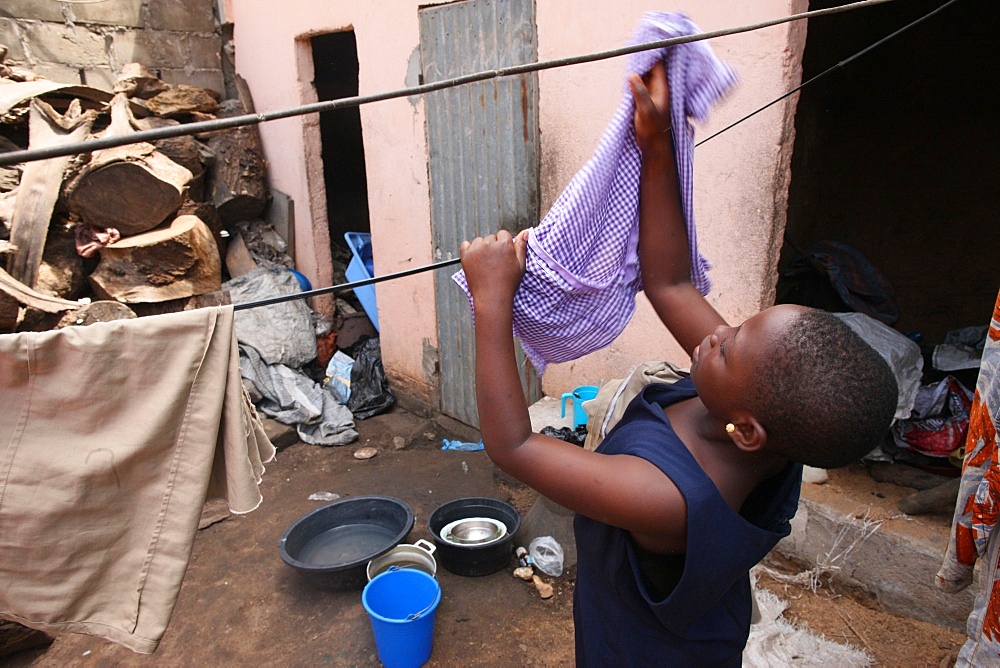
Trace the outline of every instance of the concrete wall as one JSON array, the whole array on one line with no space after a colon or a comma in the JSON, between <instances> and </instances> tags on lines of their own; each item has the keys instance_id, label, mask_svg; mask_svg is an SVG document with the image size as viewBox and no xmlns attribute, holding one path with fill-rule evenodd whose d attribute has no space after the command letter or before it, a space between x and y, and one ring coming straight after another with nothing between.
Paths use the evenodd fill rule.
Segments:
<instances>
[{"instance_id":1,"label":"concrete wall","mask_svg":"<svg viewBox=\"0 0 1000 668\"><path fill-rule=\"evenodd\" d=\"M783 229L794 113L793 96L696 150L696 211L701 249L715 265L710 301L732 322L739 322L773 301L776 259ZM360 94L365 95L416 85L419 71L417 7L427 3L404 0L357 3L350 0L286 0L278 13L271 4L251 0L227 0L223 7L234 26L237 71L249 82L258 111L283 109L315 101L308 37L331 31L354 29L358 45ZM420 266L457 253L458 249L433 249L431 242L423 100L413 96L361 107L376 274L384 274ZM591 154L621 96L623 58L540 72L540 115L542 162L542 211L548 207ZM260 127L273 187L290 195L296 203L296 260L315 286L331 284L318 119L306 116L267 123ZM399 394L434 404L435 318L432 277L427 273L377 286L383 362ZM806 25L799 23L714 40L716 52L739 71L743 84L698 132L699 139L769 102L798 83ZM584 54L624 45L648 3L633 0L590 2L585 12L573 0L537 0L537 29L540 60ZM664 358L684 365L688 362L640 294L638 315L614 345L573 363L551 366L542 382L546 394L557 395L577 384L620 377L641 360ZM703 30L743 25L804 11L807 0L715 0L705 3L683 0L679 4Z\"/></svg>"},{"instance_id":2,"label":"concrete wall","mask_svg":"<svg viewBox=\"0 0 1000 668\"><path fill-rule=\"evenodd\" d=\"M81 83L110 91L121 67L132 62L139 62L168 83L200 86L224 93L224 83L220 57L221 41L214 10L215 0L106 0L102 2L77 3L48 0L4 0L0 10L0 43L8 48L7 64L29 70L54 81L65 83Z\"/></svg>"}]
</instances>

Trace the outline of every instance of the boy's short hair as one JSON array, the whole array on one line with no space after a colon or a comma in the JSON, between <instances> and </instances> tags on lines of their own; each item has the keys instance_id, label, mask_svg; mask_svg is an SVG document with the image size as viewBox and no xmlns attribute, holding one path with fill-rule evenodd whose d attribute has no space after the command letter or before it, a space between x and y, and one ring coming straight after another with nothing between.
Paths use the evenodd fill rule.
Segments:
<instances>
[{"instance_id":1,"label":"boy's short hair","mask_svg":"<svg viewBox=\"0 0 1000 668\"><path fill-rule=\"evenodd\" d=\"M898 388L893 372L882 356L840 319L828 312L810 308L798 317L781 340L774 342L773 356L766 368L761 370L755 394L750 401L750 408L768 433L768 443L779 453L803 464L823 468L834 468L847 465L873 450L885 436L892 422L898 399Z\"/></svg>"}]
</instances>

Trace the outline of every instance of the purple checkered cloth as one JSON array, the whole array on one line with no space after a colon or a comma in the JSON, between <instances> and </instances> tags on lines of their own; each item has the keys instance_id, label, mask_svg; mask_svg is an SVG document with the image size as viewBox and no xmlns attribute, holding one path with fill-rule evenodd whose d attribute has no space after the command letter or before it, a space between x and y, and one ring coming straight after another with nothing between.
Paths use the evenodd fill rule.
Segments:
<instances>
[{"instance_id":1,"label":"purple checkered cloth","mask_svg":"<svg viewBox=\"0 0 1000 668\"><path fill-rule=\"evenodd\" d=\"M608 345L622 332L635 311L635 294L642 289L638 252L638 210L641 155L633 132L634 103L626 80L622 100L591 159L573 178L542 221L530 234L525 275L514 299L513 335L519 338L530 361L541 374L548 363L571 361ZM712 287L707 272L711 266L698 250L693 213L693 172L694 130L689 118L703 123L709 111L738 81L735 72L717 58L705 40L630 54L626 72L647 73L660 59L666 62L671 94L671 116L683 214L687 225L693 284L704 295ZM645 43L702 32L684 14L651 12L644 15L630 43ZM452 277L473 302L462 270Z\"/></svg>"}]
</instances>

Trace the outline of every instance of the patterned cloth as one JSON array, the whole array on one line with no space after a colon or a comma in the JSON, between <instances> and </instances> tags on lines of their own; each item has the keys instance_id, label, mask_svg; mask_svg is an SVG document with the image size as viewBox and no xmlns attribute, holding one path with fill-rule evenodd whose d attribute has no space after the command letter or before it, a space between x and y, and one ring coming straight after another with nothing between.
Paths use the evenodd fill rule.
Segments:
<instances>
[{"instance_id":1,"label":"patterned cloth","mask_svg":"<svg viewBox=\"0 0 1000 668\"><path fill-rule=\"evenodd\" d=\"M573 360L610 344L623 330L635 311L634 295L642 289L638 252L638 209L641 154L635 141L633 123L634 103L626 81L621 102L592 159L577 173L536 229L530 234L526 272L514 301L514 336L519 337L529 359L541 374L548 363ZM707 273L710 265L698 250L693 212L693 169L694 129L688 118L703 122L711 108L738 81L734 71L717 59L705 40L645 51L630 55L626 71L646 74L658 61L666 61L671 93L671 120L676 151L682 210L687 226L693 283L702 294L707 294L711 286ZM631 41L638 44L699 33L699 28L681 13L645 13ZM463 271L452 277L472 300Z\"/></svg>"},{"instance_id":2,"label":"patterned cloth","mask_svg":"<svg viewBox=\"0 0 1000 668\"><path fill-rule=\"evenodd\" d=\"M957 666L1000 665L1000 573L997 568L1000 557L1000 533L996 529L1000 504L1000 454L997 443L997 422L1000 417L1000 295L998 295L982 358L971 414L961 481L955 511L950 542L941 568L937 575L937 586L951 592L961 591L971 584L976 560L983 559L980 574L980 590L967 622L968 639L958 657Z\"/></svg>"}]
</instances>

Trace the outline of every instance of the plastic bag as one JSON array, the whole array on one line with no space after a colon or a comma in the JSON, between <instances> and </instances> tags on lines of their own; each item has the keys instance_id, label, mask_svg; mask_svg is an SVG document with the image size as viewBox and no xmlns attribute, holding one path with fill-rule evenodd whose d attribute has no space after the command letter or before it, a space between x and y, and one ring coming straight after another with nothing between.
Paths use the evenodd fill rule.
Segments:
<instances>
[{"instance_id":1,"label":"plastic bag","mask_svg":"<svg viewBox=\"0 0 1000 668\"><path fill-rule=\"evenodd\" d=\"M911 449L931 457L947 457L963 444L968 428L974 394L951 375L938 382L921 387L910 419L896 421L892 427L893 438L897 446L904 449Z\"/></svg>"},{"instance_id":2,"label":"plastic bag","mask_svg":"<svg viewBox=\"0 0 1000 668\"><path fill-rule=\"evenodd\" d=\"M326 370L326 378L325 387L344 405L348 404L351 394L351 374L354 362L349 356L338 350L331 358Z\"/></svg>"},{"instance_id":3,"label":"plastic bag","mask_svg":"<svg viewBox=\"0 0 1000 668\"><path fill-rule=\"evenodd\" d=\"M378 337L364 337L352 348L353 365L351 371L351 393L347 406L355 418L361 420L385 412L396 404L396 399L390 388L381 360L380 341Z\"/></svg>"},{"instance_id":4,"label":"plastic bag","mask_svg":"<svg viewBox=\"0 0 1000 668\"><path fill-rule=\"evenodd\" d=\"M566 427L557 428L550 426L543 427L540 433L544 435L575 444L579 446L583 446L586 440L588 432L586 425L581 425L573 429Z\"/></svg>"},{"instance_id":5,"label":"plastic bag","mask_svg":"<svg viewBox=\"0 0 1000 668\"><path fill-rule=\"evenodd\" d=\"M560 544L552 536L541 536L533 539L529 545L529 553L536 567L548 576L557 577L561 575L563 571L564 552Z\"/></svg>"},{"instance_id":6,"label":"plastic bag","mask_svg":"<svg viewBox=\"0 0 1000 668\"><path fill-rule=\"evenodd\" d=\"M900 420L909 418L919 391L923 367L923 359L919 345L899 332L871 317L860 313L835 313L838 317L882 356L893 371L898 386L898 398L895 419Z\"/></svg>"},{"instance_id":7,"label":"plastic bag","mask_svg":"<svg viewBox=\"0 0 1000 668\"><path fill-rule=\"evenodd\" d=\"M464 442L457 440L442 439L442 450L478 451L484 450L485 447L482 439L475 443L468 442Z\"/></svg>"}]
</instances>

